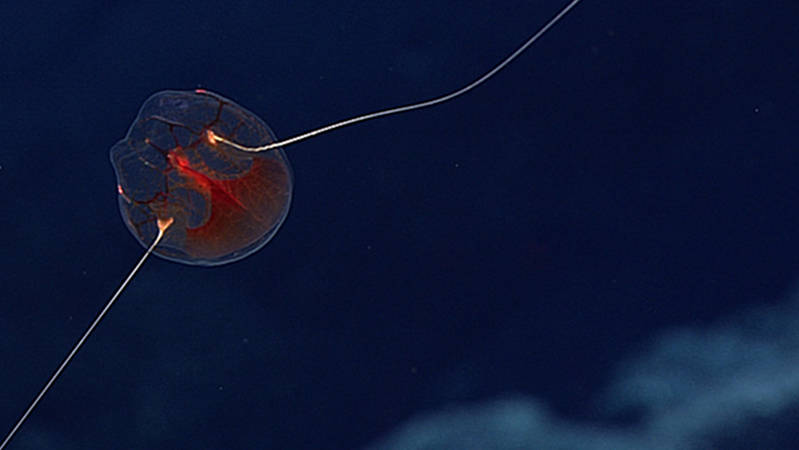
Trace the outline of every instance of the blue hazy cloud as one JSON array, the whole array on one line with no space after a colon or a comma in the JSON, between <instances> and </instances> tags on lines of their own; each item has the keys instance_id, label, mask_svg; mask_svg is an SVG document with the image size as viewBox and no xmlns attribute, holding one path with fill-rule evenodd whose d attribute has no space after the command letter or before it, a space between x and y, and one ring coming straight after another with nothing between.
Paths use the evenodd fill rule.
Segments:
<instances>
[{"instance_id":1,"label":"blue hazy cloud","mask_svg":"<svg viewBox=\"0 0 799 450\"><path fill-rule=\"evenodd\" d=\"M724 448L767 445L770 449L788 447L792 441L790 427L783 427L784 417L795 413L799 404L799 296L795 292L789 300L780 304L749 309L720 319L706 327L681 327L664 331L640 352L619 364L612 380L592 405L586 407L594 421L574 420L558 416L537 400L520 394L473 404L454 404L440 410L418 414L370 449L520 449L524 448L583 449L685 449L718 447L718 442L726 442ZM763 434L768 435L768 443L763 442Z\"/></svg>"}]
</instances>

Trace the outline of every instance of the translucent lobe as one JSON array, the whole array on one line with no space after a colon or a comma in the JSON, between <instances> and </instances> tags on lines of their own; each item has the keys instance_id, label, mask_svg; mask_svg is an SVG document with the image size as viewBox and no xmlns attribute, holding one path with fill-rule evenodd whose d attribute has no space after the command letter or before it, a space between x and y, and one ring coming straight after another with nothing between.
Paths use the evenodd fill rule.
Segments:
<instances>
[{"instance_id":1,"label":"translucent lobe","mask_svg":"<svg viewBox=\"0 0 799 450\"><path fill-rule=\"evenodd\" d=\"M208 131L247 146L256 146L276 141L269 127L255 115L231 101L215 94L199 91L165 91L154 94L145 102L127 135L111 149L111 159L120 189L119 206L126 225L143 246L147 247L157 234L156 219L174 218L175 223L167 230L162 242L153 253L167 259L193 265L220 265L240 259L259 249L273 237L287 215L291 200L293 180L289 164L282 149L255 154L244 153L208 139Z\"/></svg>"}]
</instances>

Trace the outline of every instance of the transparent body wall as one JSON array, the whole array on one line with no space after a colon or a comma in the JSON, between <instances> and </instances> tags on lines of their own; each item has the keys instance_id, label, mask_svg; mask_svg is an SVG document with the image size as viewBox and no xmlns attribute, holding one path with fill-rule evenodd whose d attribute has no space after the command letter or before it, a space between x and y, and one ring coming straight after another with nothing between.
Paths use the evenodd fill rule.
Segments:
<instances>
[{"instance_id":1,"label":"transparent body wall","mask_svg":"<svg viewBox=\"0 0 799 450\"><path fill-rule=\"evenodd\" d=\"M165 91L154 94L144 103L126 137L111 148L111 158L118 180L119 205L125 224L140 243L146 248L157 234L156 219L174 218L174 223L154 254L167 259L184 263L209 266L224 264L243 258L263 247L275 234L287 215L292 197L293 175L284 151L279 148L268 152L246 153L208 139L209 133L226 136L249 145L257 146L275 142L274 134L260 118L229 100L215 94L201 91Z\"/></svg>"}]
</instances>

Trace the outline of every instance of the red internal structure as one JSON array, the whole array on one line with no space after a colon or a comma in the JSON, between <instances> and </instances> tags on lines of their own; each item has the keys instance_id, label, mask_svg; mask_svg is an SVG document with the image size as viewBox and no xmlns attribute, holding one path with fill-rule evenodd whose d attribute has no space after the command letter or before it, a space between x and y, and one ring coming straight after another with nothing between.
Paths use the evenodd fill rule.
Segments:
<instances>
[{"instance_id":1,"label":"red internal structure","mask_svg":"<svg viewBox=\"0 0 799 450\"><path fill-rule=\"evenodd\" d=\"M125 223L142 245L147 246L157 233L156 220L173 217L175 221L154 253L167 259L194 265L218 265L241 259L262 247L273 236L284 220L290 205L293 181L290 167L283 151L278 149L256 154L241 152L213 139L215 134L246 146L258 146L276 140L267 125L253 114L229 100L204 90L192 91L166 91L155 94L146 101L126 138L116 144L111 151L111 157L118 179L119 203Z\"/></svg>"}]
</instances>

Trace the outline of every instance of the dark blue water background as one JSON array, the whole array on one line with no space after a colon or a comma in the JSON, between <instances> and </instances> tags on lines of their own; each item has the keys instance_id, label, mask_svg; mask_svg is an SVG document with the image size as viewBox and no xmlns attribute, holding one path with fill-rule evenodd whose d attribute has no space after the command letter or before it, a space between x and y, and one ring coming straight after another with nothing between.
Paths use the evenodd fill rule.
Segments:
<instances>
[{"instance_id":1,"label":"dark blue water background","mask_svg":"<svg viewBox=\"0 0 799 450\"><path fill-rule=\"evenodd\" d=\"M702 326L733 310L778 301L799 274L798 146L797 139L799 8L795 2L584 2L508 69L470 95L436 108L358 125L287 148L296 181L293 208L278 235L263 250L233 265L204 269L151 259L9 448L38 448L357 448L375 441L418 412L514 393L535 397L569 420L592 420L591 400L612 375L612 366L662 329L679 325ZM261 116L283 138L346 117L439 95L469 82L513 50L562 6L562 1L341 2L11 2L0 19L0 211L0 284L0 429L9 428L143 251L120 221L108 149L125 134L144 99L158 90L206 88L227 96Z\"/></svg>"}]
</instances>

